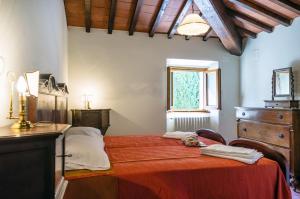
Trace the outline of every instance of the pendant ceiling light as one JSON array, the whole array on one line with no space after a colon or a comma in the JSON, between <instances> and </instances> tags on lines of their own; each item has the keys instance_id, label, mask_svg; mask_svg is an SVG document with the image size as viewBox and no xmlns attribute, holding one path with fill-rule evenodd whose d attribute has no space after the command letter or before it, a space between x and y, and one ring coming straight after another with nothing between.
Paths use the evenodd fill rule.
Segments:
<instances>
[{"instance_id":1,"label":"pendant ceiling light","mask_svg":"<svg viewBox=\"0 0 300 199\"><path fill-rule=\"evenodd\" d=\"M205 33L209 30L210 27L204 19L199 16L201 15L194 13L193 3L192 5L192 9L193 13L192 14L188 14L179 25L177 29L178 34L183 35L190 36L194 36L201 35Z\"/></svg>"}]
</instances>

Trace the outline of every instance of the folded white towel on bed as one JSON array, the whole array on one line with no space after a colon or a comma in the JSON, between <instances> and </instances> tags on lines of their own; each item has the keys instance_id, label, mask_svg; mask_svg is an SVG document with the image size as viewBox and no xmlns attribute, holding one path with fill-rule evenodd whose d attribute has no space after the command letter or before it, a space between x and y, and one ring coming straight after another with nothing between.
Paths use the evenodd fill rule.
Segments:
<instances>
[{"instance_id":1,"label":"folded white towel on bed","mask_svg":"<svg viewBox=\"0 0 300 199\"><path fill-rule=\"evenodd\" d=\"M166 138L180 139L184 139L185 137L195 135L195 136L198 135L194 132L188 132L177 131L173 132L167 132L162 136Z\"/></svg>"},{"instance_id":2,"label":"folded white towel on bed","mask_svg":"<svg viewBox=\"0 0 300 199\"><path fill-rule=\"evenodd\" d=\"M207 155L224 158L231 159L243 162L248 164L252 164L254 163L262 157L263 157L263 154L253 149L249 149L241 147L226 146L226 145L219 144L215 144L207 147L201 148L201 150L202 154Z\"/></svg>"}]
</instances>

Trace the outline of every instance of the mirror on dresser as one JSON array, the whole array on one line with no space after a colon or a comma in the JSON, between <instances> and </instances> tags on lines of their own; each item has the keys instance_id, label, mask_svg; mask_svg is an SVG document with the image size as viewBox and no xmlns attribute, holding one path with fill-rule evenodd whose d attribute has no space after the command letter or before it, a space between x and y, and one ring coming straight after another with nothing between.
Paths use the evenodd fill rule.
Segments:
<instances>
[{"instance_id":1,"label":"mirror on dresser","mask_svg":"<svg viewBox=\"0 0 300 199\"><path fill-rule=\"evenodd\" d=\"M295 100L294 91L294 77L292 67L287 67L289 68L285 68L277 69L273 70L272 81L272 100L265 100L265 107L268 108L298 108L299 104L298 100Z\"/></svg>"}]
</instances>

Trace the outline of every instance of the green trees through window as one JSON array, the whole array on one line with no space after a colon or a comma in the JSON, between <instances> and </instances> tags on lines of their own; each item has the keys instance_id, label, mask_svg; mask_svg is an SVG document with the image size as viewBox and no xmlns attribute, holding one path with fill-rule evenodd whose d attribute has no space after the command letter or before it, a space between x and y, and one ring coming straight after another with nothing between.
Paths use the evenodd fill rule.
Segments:
<instances>
[{"instance_id":1,"label":"green trees through window","mask_svg":"<svg viewBox=\"0 0 300 199\"><path fill-rule=\"evenodd\" d=\"M198 109L200 108L200 104L199 100L202 94L203 93L200 93L201 88L200 88L202 81L200 81L202 76L202 72L190 71L175 71L177 72L173 72L173 109L179 110L182 109L188 110L191 109Z\"/></svg>"}]
</instances>

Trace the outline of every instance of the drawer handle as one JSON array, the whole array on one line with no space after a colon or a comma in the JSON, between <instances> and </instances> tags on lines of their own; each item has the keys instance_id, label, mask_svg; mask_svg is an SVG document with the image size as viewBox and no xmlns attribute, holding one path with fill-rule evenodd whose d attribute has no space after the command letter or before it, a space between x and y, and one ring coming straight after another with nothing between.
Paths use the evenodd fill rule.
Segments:
<instances>
[{"instance_id":1,"label":"drawer handle","mask_svg":"<svg viewBox=\"0 0 300 199\"><path fill-rule=\"evenodd\" d=\"M243 131L246 132L247 130L247 128L243 128Z\"/></svg>"},{"instance_id":2,"label":"drawer handle","mask_svg":"<svg viewBox=\"0 0 300 199\"><path fill-rule=\"evenodd\" d=\"M284 134L281 133L277 136L282 139L284 138Z\"/></svg>"},{"instance_id":3,"label":"drawer handle","mask_svg":"<svg viewBox=\"0 0 300 199\"><path fill-rule=\"evenodd\" d=\"M279 115L279 119L283 119L283 115Z\"/></svg>"},{"instance_id":4,"label":"drawer handle","mask_svg":"<svg viewBox=\"0 0 300 199\"><path fill-rule=\"evenodd\" d=\"M245 112L242 112L242 116L245 116L246 115Z\"/></svg>"},{"instance_id":5,"label":"drawer handle","mask_svg":"<svg viewBox=\"0 0 300 199\"><path fill-rule=\"evenodd\" d=\"M64 155L58 155L55 157L72 157L72 154L66 154Z\"/></svg>"}]
</instances>

